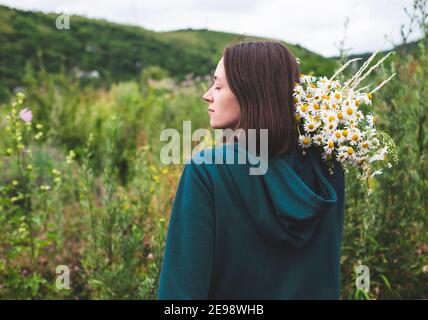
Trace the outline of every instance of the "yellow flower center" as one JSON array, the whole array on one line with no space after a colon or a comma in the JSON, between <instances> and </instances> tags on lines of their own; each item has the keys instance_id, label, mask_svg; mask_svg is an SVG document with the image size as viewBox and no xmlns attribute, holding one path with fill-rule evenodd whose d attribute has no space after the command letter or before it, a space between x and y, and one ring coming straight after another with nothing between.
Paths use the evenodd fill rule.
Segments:
<instances>
[{"instance_id":1,"label":"yellow flower center","mask_svg":"<svg viewBox=\"0 0 428 320\"><path fill-rule=\"evenodd\" d=\"M313 107L315 110L319 110L319 108L320 108L318 104L314 104Z\"/></svg>"},{"instance_id":2,"label":"yellow flower center","mask_svg":"<svg viewBox=\"0 0 428 320\"><path fill-rule=\"evenodd\" d=\"M354 134L352 137L353 142L354 141L357 141L359 138L358 134Z\"/></svg>"},{"instance_id":3,"label":"yellow flower center","mask_svg":"<svg viewBox=\"0 0 428 320\"><path fill-rule=\"evenodd\" d=\"M336 119L335 116L331 115L330 115L328 119L329 122L332 122Z\"/></svg>"},{"instance_id":4,"label":"yellow flower center","mask_svg":"<svg viewBox=\"0 0 428 320\"><path fill-rule=\"evenodd\" d=\"M342 112L339 112L338 115L338 119L342 120L343 119L343 115Z\"/></svg>"},{"instance_id":5,"label":"yellow flower center","mask_svg":"<svg viewBox=\"0 0 428 320\"><path fill-rule=\"evenodd\" d=\"M364 143L363 142L362 147L367 149L369 146L369 144L368 143Z\"/></svg>"},{"instance_id":6,"label":"yellow flower center","mask_svg":"<svg viewBox=\"0 0 428 320\"><path fill-rule=\"evenodd\" d=\"M370 93L367 94L368 98L368 99L372 100L372 94Z\"/></svg>"},{"instance_id":7,"label":"yellow flower center","mask_svg":"<svg viewBox=\"0 0 428 320\"><path fill-rule=\"evenodd\" d=\"M337 99L340 99L341 95L338 93L337 93L333 96Z\"/></svg>"},{"instance_id":8,"label":"yellow flower center","mask_svg":"<svg viewBox=\"0 0 428 320\"><path fill-rule=\"evenodd\" d=\"M348 130L346 129L344 130L342 130L342 134L346 137L348 134Z\"/></svg>"},{"instance_id":9,"label":"yellow flower center","mask_svg":"<svg viewBox=\"0 0 428 320\"><path fill-rule=\"evenodd\" d=\"M310 123L308 126L308 127L310 130L314 129L315 125L314 127L314 124Z\"/></svg>"},{"instance_id":10,"label":"yellow flower center","mask_svg":"<svg viewBox=\"0 0 428 320\"><path fill-rule=\"evenodd\" d=\"M302 112L306 112L307 110L307 106L308 108L307 104L305 104L301 106L301 110Z\"/></svg>"},{"instance_id":11,"label":"yellow flower center","mask_svg":"<svg viewBox=\"0 0 428 320\"><path fill-rule=\"evenodd\" d=\"M311 92L310 94L309 92L307 95L307 98L311 98L312 96Z\"/></svg>"},{"instance_id":12,"label":"yellow flower center","mask_svg":"<svg viewBox=\"0 0 428 320\"><path fill-rule=\"evenodd\" d=\"M335 147L334 146L334 142L333 141L329 141L328 143L328 147L331 148Z\"/></svg>"},{"instance_id":13,"label":"yellow flower center","mask_svg":"<svg viewBox=\"0 0 428 320\"><path fill-rule=\"evenodd\" d=\"M355 152L354 151L352 147L350 147L347 149L347 153L350 155L351 155Z\"/></svg>"},{"instance_id":14,"label":"yellow flower center","mask_svg":"<svg viewBox=\"0 0 428 320\"><path fill-rule=\"evenodd\" d=\"M351 108L347 108L347 113L348 115L352 115L353 113L353 109Z\"/></svg>"},{"instance_id":15,"label":"yellow flower center","mask_svg":"<svg viewBox=\"0 0 428 320\"><path fill-rule=\"evenodd\" d=\"M341 137L341 132L337 131L335 134L336 137L339 138Z\"/></svg>"},{"instance_id":16,"label":"yellow flower center","mask_svg":"<svg viewBox=\"0 0 428 320\"><path fill-rule=\"evenodd\" d=\"M307 145L308 143L309 145L309 140L306 136L303 140L303 144Z\"/></svg>"},{"instance_id":17,"label":"yellow flower center","mask_svg":"<svg viewBox=\"0 0 428 320\"><path fill-rule=\"evenodd\" d=\"M301 117L300 114L296 114L295 117L296 121L300 121Z\"/></svg>"}]
</instances>

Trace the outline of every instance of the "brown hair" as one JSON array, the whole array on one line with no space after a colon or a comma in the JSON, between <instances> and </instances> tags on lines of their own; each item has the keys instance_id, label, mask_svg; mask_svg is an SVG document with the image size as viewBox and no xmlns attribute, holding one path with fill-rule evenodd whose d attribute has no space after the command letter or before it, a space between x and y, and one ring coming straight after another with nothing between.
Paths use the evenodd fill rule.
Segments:
<instances>
[{"instance_id":1,"label":"brown hair","mask_svg":"<svg viewBox=\"0 0 428 320\"><path fill-rule=\"evenodd\" d=\"M287 47L279 42L273 41L245 40L226 47L224 51L224 62L226 77L231 90L237 98L241 109L241 115L234 129L241 128L246 132L249 128L257 130L257 137L260 129L268 129L269 157L281 154L289 154L297 145L298 134L294 118L293 101L293 91L294 83L299 81L299 66L295 57Z\"/></svg>"}]
</instances>

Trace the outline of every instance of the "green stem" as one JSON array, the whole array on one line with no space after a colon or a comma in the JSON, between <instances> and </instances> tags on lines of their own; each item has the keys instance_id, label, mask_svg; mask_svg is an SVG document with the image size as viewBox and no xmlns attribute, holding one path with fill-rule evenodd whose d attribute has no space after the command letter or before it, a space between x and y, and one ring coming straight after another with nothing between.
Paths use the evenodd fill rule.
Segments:
<instances>
[{"instance_id":1,"label":"green stem","mask_svg":"<svg viewBox=\"0 0 428 320\"><path fill-rule=\"evenodd\" d=\"M22 166L22 158L21 160L22 152L18 150L17 158L18 168L20 176L24 182L25 189L24 190L24 209L25 219L29 232L31 252L31 258L34 270L37 268L35 253L34 232L32 221L32 217L30 205L29 200L29 185L28 187L29 182L27 178L24 173Z\"/></svg>"}]
</instances>

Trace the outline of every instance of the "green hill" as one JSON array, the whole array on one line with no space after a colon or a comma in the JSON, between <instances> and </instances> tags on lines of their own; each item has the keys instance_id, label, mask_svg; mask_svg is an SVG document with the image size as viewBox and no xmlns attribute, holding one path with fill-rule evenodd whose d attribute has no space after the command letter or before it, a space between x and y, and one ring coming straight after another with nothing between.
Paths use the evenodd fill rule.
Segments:
<instances>
[{"instance_id":1,"label":"green hill","mask_svg":"<svg viewBox=\"0 0 428 320\"><path fill-rule=\"evenodd\" d=\"M166 69L170 74L178 79L183 79L186 74L203 75L212 73L225 45L233 41L249 37L244 35L206 30L197 30L189 29L170 32L155 32L140 27L118 24L106 21L77 16L70 16L70 30L59 30L54 26L57 15L13 9L5 6L0 6L0 99L6 97L17 87L21 86L25 68L28 63L36 67L42 62L47 72L54 73L60 71L63 66L65 72L91 78L95 81L107 84L137 78L145 67L156 65ZM286 44L302 62L302 72L312 72L329 75L336 66L334 59L328 59L303 48L298 45Z\"/></svg>"}]
</instances>

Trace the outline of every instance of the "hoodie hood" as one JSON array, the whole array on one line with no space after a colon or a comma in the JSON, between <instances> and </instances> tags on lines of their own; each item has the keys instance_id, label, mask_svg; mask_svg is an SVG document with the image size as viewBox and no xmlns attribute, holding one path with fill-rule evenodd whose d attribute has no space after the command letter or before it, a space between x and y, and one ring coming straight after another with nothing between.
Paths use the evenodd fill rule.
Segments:
<instances>
[{"instance_id":1,"label":"hoodie hood","mask_svg":"<svg viewBox=\"0 0 428 320\"><path fill-rule=\"evenodd\" d=\"M319 151L311 148L304 156L297 150L291 154L273 157L268 160L268 169L264 175L249 175L249 167L259 167L252 164L255 160L248 161L251 155L234 143L233 154L244 152L247 160L246 164L228 164L227 167L251 219L260 233L270 241L276 243L288 243L300 248L308 243L320 219L324 214L328 214L329 208L337 203L337 195L335 189L323 173L321 156ZM233 145L227 145L228 149Z\"/></svg>"}]
</instances>

